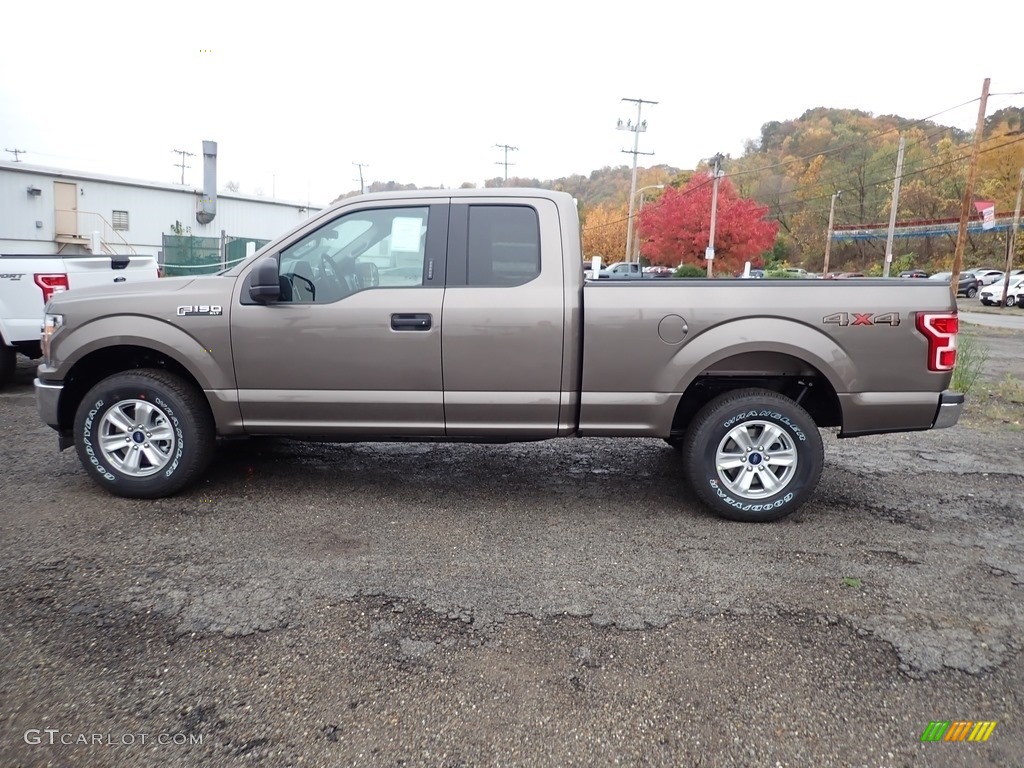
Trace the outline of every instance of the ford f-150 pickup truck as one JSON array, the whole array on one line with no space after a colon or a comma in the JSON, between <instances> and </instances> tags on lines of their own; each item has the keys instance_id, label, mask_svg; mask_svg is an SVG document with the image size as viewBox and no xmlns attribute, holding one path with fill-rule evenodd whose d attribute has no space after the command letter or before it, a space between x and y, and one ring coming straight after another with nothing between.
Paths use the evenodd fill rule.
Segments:
<instances>
[{"instance_id":1,"label":"ford f-150 pickup truck","mask_svg":"<svg viewBox=\"0 0 1024 768\"><path fill-rule=\"evenodd\" d=\"M820 428L837 427L841 437L952 426L959 418L964 396L947 391L955 361L958 320L948 285L924 281L584 280L576 203L568 194L537 190L487 189L376 194L350 198L318 214L232 269L209 277L175 278L53 295L46 309L36 392L41 418L58 432L60 448L74 444L88 475L113 494L142 498L169 495L200 479L220 436L273 435L343 441L424 440L507 442L578 436L662 438L682 452L681 470L697 497L721 516L744 521L774 520L797 509L815 490L824 463Z\"/></svg>"},{"instance_id":2,"label":"ford f-150 pickup truck","mask_svg":"<svg viewBox=\"0 0 1024 768\"><path fill-rule=\"evenodd\" d=\"M33 359L40 357L40 332L43 307L54 293L85 287L157 278L157 260L151 256L69 256L36 254L32 255L0 255L0 388L8 383L15 371L17 352Z\"/></svg>"}]
</instances>

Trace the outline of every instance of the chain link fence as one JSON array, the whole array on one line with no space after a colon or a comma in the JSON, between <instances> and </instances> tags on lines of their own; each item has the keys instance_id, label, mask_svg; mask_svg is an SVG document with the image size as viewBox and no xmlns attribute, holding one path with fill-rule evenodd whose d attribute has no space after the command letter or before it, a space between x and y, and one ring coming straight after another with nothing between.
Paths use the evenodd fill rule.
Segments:
<instances>
[{"instance_id":1,"label":"chain link fence","mask_svg":"<svg viewBox=\"0 0 1024 768\"><path fill-rule=\"evenodd\" d=\"M269 240L228 236L221 238L203 237L188 235L173 235L163 234L162 239L162 250L160 264L163 276L190 276L215 273L231 267L245 259L249 243L253 243L256 251L267 244Z\"/></svg>"}]
</instances>

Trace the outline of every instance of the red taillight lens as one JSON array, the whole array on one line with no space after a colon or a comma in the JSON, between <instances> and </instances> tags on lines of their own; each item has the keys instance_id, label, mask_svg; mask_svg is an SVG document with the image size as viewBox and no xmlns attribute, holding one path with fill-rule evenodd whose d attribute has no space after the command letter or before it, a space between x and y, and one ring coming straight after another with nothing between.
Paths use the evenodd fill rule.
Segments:
<instances>
[{"instance_id":1,"label":"red taillight lens","mask_svg":"<svg viewBox=\"0 0 1024 768\"><path fill-rule=\"evenodd\" d=\"M916 320L917 329L927 338L929 344L928 359L928 370L937 372L950 371L955 367L957 346L956 342L958 330L958 316L954 313L918 313Z\"/></svg>"},{"instance_id":2,"label":"red taillight lens","mask_svg":"<svg viewBox=\"0 0 1024 768\"><path fill-rule=\"evenodd\" d=\"M69 288L68 278L67 274L34 274L34 283L42 290L44 304L49 301L53 294L60 292L67 291Z\"/></svg>"}]
</instances>

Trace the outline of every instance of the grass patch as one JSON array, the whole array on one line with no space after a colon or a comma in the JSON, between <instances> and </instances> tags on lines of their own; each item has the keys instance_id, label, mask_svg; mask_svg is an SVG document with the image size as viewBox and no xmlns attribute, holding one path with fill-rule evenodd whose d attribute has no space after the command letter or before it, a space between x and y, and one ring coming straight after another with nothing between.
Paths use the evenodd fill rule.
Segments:
<instances>
[{"instance_id":1,"label":"grass patch","mask_svg":"<svg viewBox=\"0 0 1024 768\"><path fill-rule=\"evenodd\" d=\"M952 389L965 394L970 394L975 388L981 375L988 353L987 345L983 341L972 335L959 333L957 341L958 346L955 366L952 379Z\"/></svg>"},{"instance_id":2,"label":"grass patch","mask_svg":"<svg viewBox=\"0 0 1024 768\"><path fill-rule=\"evenodd\" d=\"M979 387L978 399L981 406L981 416L990 423L1012 432L1024 432L1024 381L1008 373L1003 379L995 383L987 383Z\"/></svg>"}]
</instances>

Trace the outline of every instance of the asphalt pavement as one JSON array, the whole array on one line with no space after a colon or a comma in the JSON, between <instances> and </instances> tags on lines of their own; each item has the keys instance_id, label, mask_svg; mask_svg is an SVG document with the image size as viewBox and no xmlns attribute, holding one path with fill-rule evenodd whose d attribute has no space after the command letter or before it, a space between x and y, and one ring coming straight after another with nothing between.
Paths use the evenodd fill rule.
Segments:
<instances>
[{"instance_id":1,"label":"asphalt pavement","mask_svg":"<svg viewBox=\"0 0 1024 768\"><path fill-rule=\"evenodd\" d=\"M958 312L959 318L965 322L983 326L1019 330L1024 330L1024 309L1013 308L1004 310L1005 314L993 314L965 311Z\"/></svg>"},{"instance_id":2,"label":"asphalt pavement","mask_svg":"<svg viewBox=\"0 0 1024 768\"><path fill-rule=\"evenodd\" d=\"M54 433L38 422L26 367L15 387L0 392L0 527L0 764L31 766L381 765L1007 766L1024 764L1024 440L1007 425L994 425L977 409L953 430L841 440L826 434L826 466L818 493L801 511L777 524L746 525L721 521L693 503L682 482L676 453L659 441L586 439L508 446L408 444L335 445L281 440L225 445L202 485L169 500L135 501L107 496L86 477L73 451L56 452ZM985 743L922 743L921 736L931 721L996 721Z\"/></svg>"}]
</instances>

